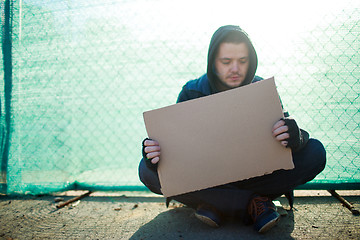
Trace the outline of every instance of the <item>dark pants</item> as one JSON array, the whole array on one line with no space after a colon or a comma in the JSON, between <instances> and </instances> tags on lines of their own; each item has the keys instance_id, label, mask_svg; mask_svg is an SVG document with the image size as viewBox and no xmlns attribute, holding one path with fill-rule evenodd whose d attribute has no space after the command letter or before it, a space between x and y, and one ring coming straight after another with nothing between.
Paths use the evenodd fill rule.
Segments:
<instances>
[{"instance_id":1,"label":"dark pants","mask_svg":"<svg viewBox=\"0 0 360 240\"><path fill-rule=\"evenodd\" d=\"M324 169L326 162L326 152L321 142L315 139L310 139L306 146L301 150L292 154L295 168L291 170L278 170L270 174L241 181L231 183L206 189L178 195L171 198L175 200L195 209L201 204L207 204L213 206L227 216L234 216L243 217L246 211L249 200L256 194L274 199L286 193L291 191L296 187L313 179ZM157 172L155 172L147 168L144 160L141 160L139 167L139 175L140 179L149 190L157 194L161 194L161 188Z\"/></svg>"}]
</instances>

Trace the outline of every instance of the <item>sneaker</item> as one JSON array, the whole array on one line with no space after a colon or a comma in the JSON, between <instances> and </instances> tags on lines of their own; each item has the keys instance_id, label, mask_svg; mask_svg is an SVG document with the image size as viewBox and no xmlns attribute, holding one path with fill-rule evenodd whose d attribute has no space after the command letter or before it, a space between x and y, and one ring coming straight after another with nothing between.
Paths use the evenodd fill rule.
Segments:
<instances>
[{"instance_id":1,"label":"sneaker","mask_svg":"<svg viewBox=\"0 0 360 240\"><path fill-rule=\"evenodd\" d=\"M269 198L265 197L255 196L250 202L248 206L248 212L252 219L254 224L254 228L257 232L262 233L263 233L269 230L276 225L280 218L280 214L276 211L276 207L275 206Z\"/></svg>"},{"instance_id":2,"label":"sneaker","mask_svg":"<svg viewBox=\"0 0 360 240\"><path fill-rule=\"evenodd\" d=\"M220 226L221 224L221 219L220 215L217 210L211 207L202 205L203 206L198 207L198 208L195 213L195 215L199 220L212 227L216 228Z\"/></svg>"}]
</instances>

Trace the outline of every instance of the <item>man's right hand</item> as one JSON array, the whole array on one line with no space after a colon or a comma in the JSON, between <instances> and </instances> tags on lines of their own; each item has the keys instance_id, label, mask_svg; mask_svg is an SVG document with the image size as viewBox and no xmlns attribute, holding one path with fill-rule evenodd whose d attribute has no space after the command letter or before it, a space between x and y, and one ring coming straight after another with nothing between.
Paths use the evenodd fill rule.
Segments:
<instances>
[{"instance_id":1,"label":"man's right hand","mask_svg":"<svg viewBox=\"0 0 360 240\"><path fill-rule=\"evenodd\" d=\"M154 164L158 163L160 159L160 147L159 143L155 140L146 139L144 142L144 152L146 153L146 157L147 159L151 159L151 163Z\"/></svg>"}]
</instances>

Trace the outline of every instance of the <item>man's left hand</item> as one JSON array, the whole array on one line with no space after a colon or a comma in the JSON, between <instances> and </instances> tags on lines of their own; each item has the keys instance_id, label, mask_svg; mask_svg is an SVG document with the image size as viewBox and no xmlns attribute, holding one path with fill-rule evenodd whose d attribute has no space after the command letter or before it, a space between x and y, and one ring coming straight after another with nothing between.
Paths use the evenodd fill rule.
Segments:
<instances>
[{"instance_id":1,"label":"man's left hand","mask_svg":"<svg viewBox=\"0 0 360 240\"><path fill-rule=\"evenodd\" d=\"M290 136L288 132L289 129L284 120L278 120L274 125L272 131L273 135L277 141L278 140L285 148L288 144L288 140Z\"/></svg>"}]
</instances>

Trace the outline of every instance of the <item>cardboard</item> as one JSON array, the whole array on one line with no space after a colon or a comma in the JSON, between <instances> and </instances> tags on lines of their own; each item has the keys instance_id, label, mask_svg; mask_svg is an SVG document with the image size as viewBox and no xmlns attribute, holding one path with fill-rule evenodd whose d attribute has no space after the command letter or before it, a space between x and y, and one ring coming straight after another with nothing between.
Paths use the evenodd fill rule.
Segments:
<instances>
[{"instance_id":1,"label":"cardboard","mask_svg":"<svg viewBox=\"0 0 360 240\"><path fill-rule=\"evenodd\" d=\"M292 160L291 150L284 147L272 137L272 126L284 115L273 78L266 80L223 92L150 111L144 112L144 120L149 137L158 141L161 147L161 154L158 169L162 193L167 197L203 189L270 173L279 169L290 169L294 168Z\"/></svg>"}]
</instances>

